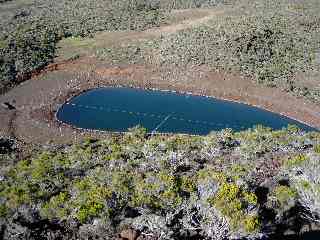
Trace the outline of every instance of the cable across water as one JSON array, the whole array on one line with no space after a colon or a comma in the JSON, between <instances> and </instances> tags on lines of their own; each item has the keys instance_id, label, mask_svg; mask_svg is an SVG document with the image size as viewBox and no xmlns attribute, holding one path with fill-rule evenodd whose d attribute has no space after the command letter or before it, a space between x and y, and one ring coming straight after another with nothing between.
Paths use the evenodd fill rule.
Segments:
<instances>
[{"instance_id":1,"label":"cable across water","mask_svg":"<svg viewBox=\"0 0 320 240\"><path fill-rule=\"evenodd\" d=\"M205 126L215 126L221 128L233 128L244 129L247 127L241 125L233 124L216 123L207 121L187 119L181 116L175 115L175 113L160 114L156 113L151 113L132 111L124 109L113 108L105 106L94 106L71 103L69 103L69 102L65 104L73 107L86 109L90 109L98 111L103 111L112 112L125 113L138 116L155 118L164 119L153 131L155 131L161 127L166 121L170 119L174 120L183 121L192 124L202 125Z\"/></svg>"}]
</instances>

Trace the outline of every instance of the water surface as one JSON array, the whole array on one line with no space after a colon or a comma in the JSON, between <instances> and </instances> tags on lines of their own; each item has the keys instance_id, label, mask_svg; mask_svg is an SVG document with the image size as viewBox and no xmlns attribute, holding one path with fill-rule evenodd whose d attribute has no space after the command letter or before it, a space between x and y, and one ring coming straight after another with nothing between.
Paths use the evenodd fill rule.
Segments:
<instances>
[{"instance_id":1,"label":"water surface","mask_svg":"<svg viewBox=\"0 0 320 240\"><path fill-rule=\"evenodd\" d=\"M61 121L79 128L112 131L125 131L129 128L138 125L145 127L150 132L175 133L183 133L204 135L211 131L215 131L227 128L231 128L235 130L242 130L254 127L256 125L264 125L276 129L280 129L290 124L296 125L302 129L307 131L316 130L311 127L289 118L261 109L247 105L238 103L199 96L185 95L170 92L156 91L152 91L129 88L113 88L109 87L90 90L79 95L63 105L59 110L56 117Z\"/></svg>"}]
</instances>

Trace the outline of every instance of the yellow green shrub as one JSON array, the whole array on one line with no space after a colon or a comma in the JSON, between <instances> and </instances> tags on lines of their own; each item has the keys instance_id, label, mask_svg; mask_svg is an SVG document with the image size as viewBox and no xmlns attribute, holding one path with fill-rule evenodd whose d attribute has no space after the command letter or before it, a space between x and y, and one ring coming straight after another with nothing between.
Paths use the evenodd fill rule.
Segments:
<instances>
[{"instance_id":1,"label":"yellow green shrub","mask_svg":"<svg viewBox=\"0 0 320 240\"><path fill-rule=\"evenodd\" d=\"M314 147L314 152L320 154L320 144L316 145Z\"/></svg>"},{"instance_id":2,"label":"yellow green shrub","mask_svg":"<svg viewBox=\"0 0 320 240\"><path fill-rule=\"evenodd\" d=\"M254 232L258 229L259 229L261 224L259 220L258 216L254 215L255 216L247 216L244 221L244 227L246 231L246 232L250 233Z\"/></svg>"},{"instance_id":3,"label":"yellow green shrub","mask_svg":"<svg viewBox=\"0 0 320 240\"><path fill-rule=\"evenodd\" d=\"M277 200L278 203L282 206L283 206L289 203L289 201L294 200L295 197L296 199L297 193L297 192L291 188L287 186L279 186L274 189L273 194Z\"/></svg>"},{"instance_id":4,"label":"yellow green shrub","mask_svg":"<svg viewBox=\"0 0 320 240\"><path fill-rule=\"evenodd\" d=\"M110 209L107 208L106 203L112 196L112 191L108 187L95 182L93 179L88 177L84 179L75 183L77 190L77 194L76 198L74 198L70 204L72 206L76 209L78 209L76 213L76 218L82 223L84 223L92 217L98 216L102 212L107 215L110 213Z\"/></svg>"},{"instance_id":5,"label":"yellow green shrub","mask_svg":"<svg viewBox=\"0 0 320 240\"><path fill-rule=\"evenodd\" d=\"M190 192L188 193L195 192L197 189L197 183L195 177L191 177L187 176L183 175L185 176L180 177L181 185L181 190L185 191L186 192Z\"/></svg>"},{"instance_id":6,"label":"yellow green shrub","mask_svg":"<svg viewBox=\"0 0 320 240\"><path fill-rule=\"evenodd\" d=\"M50 200L43 205L41 209L41 215L47 218L52 219L56 218L63 219L67 217L70 212L70 210L66 205L66 204L69 199L68 193L64 192L62 192L57 195L58 196L53 196Z\"/></svg>"},{"instance_id":7,"label":"yellow green shrub","mask_svg":"<svg viewBox=\"0 0 320 240\"><path fill-rule=\"evenodd\" d=\"M171 174L164 171L157 173L149 173L143 177L141 176L135 179L135 187L134 192L132 198L132 204L135 206L148 206L154 208L162 208L175 207L182 203L182 199L179 195L180 190L180 186L179 179Z\"/></svg>"},{"instance_id":8,"label":"yellow green shrub","mask_svg":"<svg viewBox=\"0 0 320 240\"><path fill-rule=\"evenodd\" d=\"M252 205L256 205L257 203L257 199L258 201L256 194L249 192L245 192L244 191L243 196L246 202Z\"/></svg>"},{"instance_id":9,"label":"yellow green shrub","mask_svg":"<svg viewBox=\"0 0 320 240\"><path fill-rule=\"evenodd\" d=\"M216 171L215 169L205 168L207 169L202 169L197 172L197 179L198 183L209 180L209 179L217 181L218 183L222 183L226 182L227 177L224 173Z\"/></svg>"},{"instance_id":10,"label":"yellow green shrub","mask_svg":"<svg viewBox=\"0 0 320 240\"><path fill-rule=\"evenodd\" d=\"M6 217L8 212L8 209L6 205L4 204L0 204L0 219L2 217Z\"/></svg>"},{"instance_id":11,"label":"yellow green shrub","mask_svg":"<svg viewBox=\"0 0 320 240\"><path fill-rule=\"evenodd\" d=\"M309 160L309 157L303 154L300 154L296 155L296 156L289 159L285 162L285 166L290 167L292 167L300 165L306 161Z\"/></svg>"},{"instance_id":12,"label":"yellow green shrub","mask_svg":"<svg viewBox=\"0 0 320 240\"><path fill-rule=\"evenodd\" d=\"M246 209L249 204L253 205L257 205L257 199L256 194L245 191L235 184L231 183L224 182L220 187L216 195L208 200L211 205L215 207L225 216L229 219L231 226L233 230L237 230L240 228L244 228L248 232L255 231L259 229L259 225L253 219L249 218L247 214Z\"/></svg>"}]
</instances>

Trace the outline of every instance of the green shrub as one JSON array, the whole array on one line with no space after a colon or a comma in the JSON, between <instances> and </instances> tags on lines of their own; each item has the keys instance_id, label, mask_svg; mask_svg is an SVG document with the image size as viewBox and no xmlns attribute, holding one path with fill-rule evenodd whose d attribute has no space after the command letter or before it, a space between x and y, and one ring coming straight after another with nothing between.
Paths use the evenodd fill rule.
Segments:
<instances>
[{"instance_id":1,"label":"green shrub","mask_svg":"<svg viewBox=\"0 0 320 240\"><path fill-rule=\"evenodd\" d=\"M8 210L6 206L7 205L1 204L0 205L0 218L3 218L7 216Z\"/></svg>"},{"instance_id":2,"label":"green shrub","mask_svg":"<svg viewBox=\"0 0 320 240\"><path fill-rule=\"evenodd\" d=\"M244 221L244 225L246 232L251 233L256 231L260 228L261 224L259 220L258 216L254 215L256 216L247 216Z\"/></svg>"},{"instance_id":3,"label":"green shrub","mask_svg":"<svg viewBox=\"0 0 320 240\"><path fill-rule=\"evenodd\" d=\"M306 134L289 132L285 129L274 132L260 127L252 130L236 133L225 131L202 137L174 136L144 136L144 131L137 129L136 134L131 133L98 140L87 139L79 144L61 146L52 151L35 149L29 158L1 169L0 194L0 216L9 219L20 210L28 208L40 214L41 220L49 219L64 224L75 218L81 224L93 224L93 220L114 225L118 229L118 221L131 220L134 227L146 226L155 229L165 227L172 231L189 229L191 223L203 231L205 237L210 237L208 232L218 226L221 231L227 231L224 236L236 235L251 238L271 223L280 223L295 206L304 206L303 214L308 213L317 222L319 210L319 202L318 155L309 154L308 164L304 164L304 155L300 149L295 147L290 148L292 141L318 144L318 133ZM278 150L270 151L267 157L297 156L289 159L295 164L300 164L301 175L285 167L273 177L264 178L261 182L253 180L256 169L252 164L252 170L244 163L238 148L249 142L261 142L268 137L272 138L271 142L276 145L275 149L279 149L280 142L288 142L286 151ZM208 148L212 151L221 150L221 145L230 138L239 142L239 147L229 149L218 156L206 155ZM258 201L258 195L253 192L268 186L270 192L267 196L267 202ZM270 208L275 211L277 220L264 218L261 209ZM291 186L273 185L283 173L288 179ZM170 162L172 153L181 155L177 162ZM114 152L121 157L111 157L107 162L104 156L110 156ZM252 159L254 163L267 160L265 157ZM132 218L127 216L138 211L141 216ZM193 221L199 218L199 224ZM300 219L301 212L296 212ZM177 220L179 224L171 224ZM168 239L172 237L169 232Z\"/></svg>"},{"instance_id":4,"label":"green shrub","mask_svg":"<svg viewBox=\"0 0 320 240\"><path fill-rule=\"evenodd\" d=\"M253 193L247 192L242 189L233 183L228 183L226 182L221 185L216 195L210 199L209 198L209 203L214 206L221 211L221 213L229 219L231 226L234 230L238 230L243 227L247 232L253 232L258 230L260 226L259 221L257 217L252 217L247 215L246 209L248 205L257 206L257 196Z\"/></svg>"},{"instance_id":5,"label":"green shrub","mask_svg":"<svg viewBox=\"0 0 320 240\"><path fill-rule=\"evenodd\" d=\"M247 176L249 172L249 166L241 164L232 164L230 171L228 168L228 172L226 174L230 175L230 177L231 177L235 180L241 179Z\"/></svg>"},{"instance_id":6,"label":"green shrub","mask_svg":"<svg viewBox=\"0 0 320 240\"><path fill-rule=\"evenodd\" d=\"M76 216L78 220L82 223L84 223L91 217L99 216L97 215L104 209L104 205L98 202L94 201L89 201L82 205L81 206Z\"/></svg>"},{"instance_id":7,"label":"green shrub","mask_svg":"<svg viewBox=\"0 0 320 240\"><path fill-rule=\"evenodd\" d=\"M179 195L180 189L180 182L178 178L169 173L162 171L158 173L148 173L145 177L141 178L137 178L135 184L135 190L132 197L132 204L135 206L148 206L155 209L168 209L176 207L182 203L182 199Z\"/></svg>"},{"instance_id":8,"label":"green shrub","mask_svg":"<svg viewBox=\"0 0 320 240\"><path fill-rule=\"evenodd\" d=\"M60 192L57 196L52 197L49 201L42 206L41 211L41 215L47 218L52 219L58 218L59 219L64 219L70 214L70 210L66 205L66 203L69 199L68 193L64 192Z\"/></svg>"},{"instance_id":9,"label":"green shrub","mask_svg":"<svg viewBox=\"0 0 320 240\"><path fill-rule=\"evenodd\" d=\"M103 183L97 183L92 179L88 177L75 183L75 185L78 191L76 197L70 202L70 206L71 206L78 210L76 211L75 216L81 223L85 223L93 217L95 217L101 214L105 214L109 215L111 210L107 207L107 202L112 196L112 192L107 186L101 185Z\"/></svg>"},{"instance_id":10,"label":"green shrub","mask_svg":"<svg viewBox=\"0 0 320 240\"><path fill-rule=\"evenodd\" d=\"M52 163L50 154L45 152L46 153L43 153L37 158L33 160L31 166L30 165L31 173L31 177L36 181L42 181L46 179L52 171Z\"/></svg>"},{"instance_id":11,"label":"green shrub","mask_svg":"<svg viewBox=\"0 0 320 240\"><path fill-rule=\"evenodd\" d=\"M11 186L5 189L1 194L7 198L6 206L11 209L14 209L18 207L23 204L27 204L31 202L32 199L31 194L28 187L27 187L25 183L24 185L16 186Z\"/></svg>"},{"instance_id":12,"label":"green shrub","mask_svg":"<svg viewBox=\"0 0 320 240\"><path fill-rule=\"evenodd\" d=\"M159 52L160 54L159 58L163 64L173 64L179 66L207 64L215 68L222 68L223 70L240 71L245 74L256 78L258 82L274 86L286 82L292 73L300 71L302 67L307 67L307 64L311 64L310 59L305 56L303 52L311 52L313 48L311 44L307 45L309 38L304 36L303 33L289 27L287 23L290 19L285 16L281 15L269 17L265 17L260 16L246 16L240 17L222 18L210 27L201 27L185 30L161 40Z\"/></svg>"},{"instance_id":13,"label":"green shrub","mask_svg":"<svg viewBox=\"0 0 320 240\"><path fill-rule=\"evenodd\" d=\"M316 145L314 147L314 152L318 153L319 155L320 153L320 144Z\"/></svg>"},{"instance_id":14,"label":"green shrub","mask_svg":"<svg viewBox=\"0 0 320 240\"><path fill-rule=\"evenodd\" d=\"M298 155L292 158L288 159L285 163L286 166L289 167L299 166L300 165L309 159L309 157L303 154L298 154Z\"/></svg>"},{"instance_id":15,"label":"green shrub","mask_svg":"<svg viewBox=\"0 0 320 240\"><path fill-rule=\"evenodd\" d=\"M119 170L120 171L114 171L111 176L112 180L112 184L110 187L112 190L116 195L120 205L124 205L127 204L134 190L134 184L133 186L134 180L134 175L131 173L127 171L123 171Z\"/></svg>"},{"instance_id":16,"label":"green shrub","mask_svg":"<svg viewBox=\"0 0 320 240\"><path fill-rule=\"evenodd\" d=\"M279 186L275 188L273 193L275 197L276 198L278 203L283 207L285 206L294 200L297 196L297 192L291 188L287 186Z\"/></svg>"},{"instance_id":17,"label":"green shrub","mask_svg":"<svg viewBox=\"0 0 320 240\"><path fill-rule=\"evenodd\" d=\"M227 177L224 173L217 171L214 169L208 168L204 168L206 169L202 169L197 172L197 179L198 183L204 182L210 180L212 180L217 182L220 184L226 183Z\"/></svg>"}]
</instances>

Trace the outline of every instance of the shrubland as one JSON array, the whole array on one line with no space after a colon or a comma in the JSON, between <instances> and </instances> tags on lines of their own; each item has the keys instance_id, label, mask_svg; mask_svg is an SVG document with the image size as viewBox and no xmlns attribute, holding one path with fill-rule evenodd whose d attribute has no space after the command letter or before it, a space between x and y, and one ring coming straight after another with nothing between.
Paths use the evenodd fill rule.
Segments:
<instances>
[{"instance_id":1,"label":"shrubland","mask_svg":"<svg viewBox=\"0 0 320 240\"><path fill-rule=\"evenodd\" d=\"M158 0L106 0L78 0L74 1L62 0L52 2L48 0L36 0L25 1L18 0L14 1L0 1L0 88L8 86L13 86L18 82L27 78L33 72L41 69L48 64L52 62L55 56L56 45L59 40L68 37L92 37L96 32L105 31L135 30L140 31L152 27L156 27L169 21L168 14L172 9L192 8L216 6L218 4L226 4L234 2L233 0L197 0L183 1L179 0L171 1L166 0L162 1Z\"/></svg>"},{"instance_id":2,"label":"shrubland","mask_svg":"<svg viewBox=\"0 0 320 240\"><path fill-rule=\"evenodd\" d=\"M142 0L127 1L125 0L120 1L110 0L106 1L100 0L83 1L85 0L70 1L63 0L57 1L39 0L41 1L31 1L27 3L20 1L15 1L8 3L4 3L0 5L0 49L0 86L9 85L31 73L31 72L39 69L51 62L55 56L55 49L57 41L62 38L73 36L89 37L96 32L106 30L110 31L119 30L141 30L152 27L157 26L165 21L165 16L164 12L156 1Z\"/></svg>"},{"instance_id":3,"label":"shrubland","mask_svg":"<svg viewBox=\"0 0 320 240\"><path fill-rule=\"evenodd\" d=\"M282 238L295 228L295 234L317 229L320 215L319 172L319 153L320 135L316 132L305 133L294 127L275 131L260 126L239 133L228 129L202 136L171 135L173 136L147 135L145 129L137 127L122 135L108 136L102 139L87 138L80 142L67 145L47 145L35 147L32 153L23 158L15 156L14 139L6 141L2 139L3 146L1 154L0 209L0 216L4 239L10 239L14 236L19 236L23 239L49 238L54 239L110 239L126 229L131 229L142 239L255 239Z\"/></svg>"},{"instance_id":4,"label":"shrubland","mask_svg":"<svg viewBox=\"0 0 320 240\"><path fill-rule=\"evenodd\" d=\"M254 79L257 83L280 88L299 96L303 96L315 102L320 101L317 83L320 75L320 60L319 56L320 40L320 18L319 14L320 8L318 0L304 1L293 1L263 0L251 1L243 0L232 2L235 4L223 15L215 18L208 23L203 25L186 29L170 35L164 35L157 39L136 44L131 44L111 49L102 49L96 54L103 59L111 58L116 62L126 59L131 63L137 61L155 64L173 66L181 68L203 65L209 66L211 69L239 74ZM133 49L139 49L136 51L129 51Z\"/></svg>"},{"instance_id":5,"label":"shrubland","mask_svg":"<svg viewBox=\"0 0 320 240\"><path fill-rule=\"evenodd\" d=\"M246 0L183 0L168 1L150 0L118 1L110 0L70 1L62 0L53 2L45 0L33 1L20 1L16 0L0 4L0 82L2 87L12 85L28 77L33 72L42 68L54 60L57 44L60 39L68 37L79 37L90 38L98 31L143 30L165 24L170 22L170 12L174 9L197 8L224 6L225 11L223 15L212 19L209 23L183 30L151 40L111 47L98 49L96 55L103 60L110 60L114 63L135 63L163 65L182 68L201 65L209 66L212 70L216 70L240 74L253 79L258 83L280 88L295 95L304 97L314 102L319 102L319 90L317 80L320 76L319 69L320 65L319 16L320 7L317 0L306 1L298 0L293 1L265 0L252 1Z\"/></svg>"}]
</instances>

